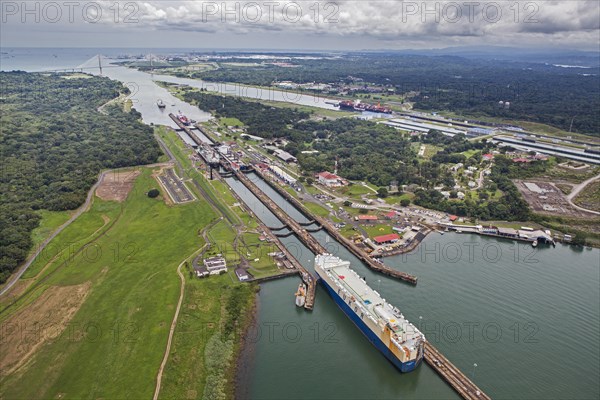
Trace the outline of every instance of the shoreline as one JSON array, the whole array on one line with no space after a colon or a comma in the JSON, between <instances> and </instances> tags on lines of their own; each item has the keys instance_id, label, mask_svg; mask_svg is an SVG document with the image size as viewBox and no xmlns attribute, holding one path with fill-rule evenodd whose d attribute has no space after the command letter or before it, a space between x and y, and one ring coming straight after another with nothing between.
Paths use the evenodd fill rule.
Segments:
<instances>
[{"instance_id":1,"label":"shoreline","mask_svg":"<svg viewBox=\"0 0 600 400\"><path fill-rule=\"evenodd\" d=\"M233 357L233 362L231 375L230 388L228 391L233 394L233 399L250 399L250 392L251 370L253 363L256 349L255 344L251 343L247 340L250 330L257 326L260 303L260 295L261 287L257 284L257 289L252 301L253 302L242 327L239 329L239 337L236 343L236 348Z\"/></svg>"}]
</instances>

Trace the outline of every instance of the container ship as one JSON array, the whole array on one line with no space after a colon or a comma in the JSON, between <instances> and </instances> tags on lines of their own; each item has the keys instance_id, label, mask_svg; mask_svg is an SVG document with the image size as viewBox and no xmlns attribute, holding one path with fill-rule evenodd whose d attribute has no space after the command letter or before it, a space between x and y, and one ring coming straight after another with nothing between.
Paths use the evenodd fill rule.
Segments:
<instances>
[{"instance_id":1,"label":"container ship","mask_svg":"<svg viewBox=\"0 0 600 400\"><path fill-rule=\"evenodd\" d=\"M355 271L350 268L350 263L330 254L320 254L315 257L315 270L327 290L338 305L355 324L375 347L398 369L402 372L409 372L417 368L422 361L424 354L425 337L414 325L407 321L398 309L385 301L380 294L368 286L365 279L360 277Z\"/></svg>"},{"instance_id":2,"label":"container ship","mask_svg":"<svg viewBox=\"0 0 600 400\"><path fill-rule=\"evenodd\" d=\"M347 100L339 102L339 106L341 110L366 111L381 113L391 114L392 110L389 107L381 106L381 104L374 105L374 104L363 103L359 101L356 102L352 101Z\"/></svg>"}]
</instances>

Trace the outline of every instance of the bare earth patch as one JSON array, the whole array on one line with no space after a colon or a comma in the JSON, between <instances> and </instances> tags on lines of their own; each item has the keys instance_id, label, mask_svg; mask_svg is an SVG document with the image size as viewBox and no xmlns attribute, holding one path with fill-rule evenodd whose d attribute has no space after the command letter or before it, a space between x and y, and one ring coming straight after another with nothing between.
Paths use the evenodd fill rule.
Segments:
<instances>
[{"instance_id":1,"label":"bare earth patch","mask_svg":"<svg viewBox=\"0 0 600 400\"><path fill-rule=\"evenodd\" d=\"M96 190L96 195L103 200L110 200L119 202L123 202L132 188L135 180L140 173L139 169L130 171L120 172L108 172Z\"/></svg>"},{"instance_id":2,"label":"bare earth patch","mask_svg":"<svg viewBox=\"0 0 600 400\"><path fill-rule=\"evenodd\" d=\"M67 286L51 286L36 300L4 321L0 327L2 334L0 338L0 345L3 349L0 353L0 375L9 375L28 362L35 353L44 343L59 339L64 330L68 327L69 322L82 305L89 292L91 285L90 281L79 285Z\"/></svg>"},{"instance_id":3,"label":"bare earth patch","mask_svg":"<svg viewBox=\"0 0 600 400\"><path fill-rule=\"evenodd\" d=\"M518 180L514 181L516 186L534 212L549 215L557 215L576 218L588 218L593 217L595 215L578 209L570 205L562 191L549 182L542 180L530 178L524 181ZM532 185L537 191L532 191L526 184Z\"/></svg>"}]
</instances>

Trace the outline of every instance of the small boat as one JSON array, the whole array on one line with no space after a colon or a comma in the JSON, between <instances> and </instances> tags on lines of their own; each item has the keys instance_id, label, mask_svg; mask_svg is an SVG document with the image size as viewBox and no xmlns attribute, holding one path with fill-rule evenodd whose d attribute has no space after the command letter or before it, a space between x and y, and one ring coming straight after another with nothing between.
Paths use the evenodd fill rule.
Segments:
<instances>
[{"instance_id":1,"label":"small boat","mask_svg":"<svg viewBox=\"0 0 600 400\"><path fill-rule=\"evenodd\" d=\"M534 248L538 246L538 241L536 240L535 239L532 243L532 247L534 247Z\"/></svg>"},{"instance_id":2,"label":"small boat","mask_svg":"<svg viewBox=\"0 0 600 400\"><path fill-rule=\"evenodd\" d=\"M306 297L306 285L302 282L301 282L296 293L295 294L296 298L295 302L297 307L303 307L305 303Z\"/></svg>"},{"instance_id":3,"label":"small boat","mask_svg":"<svg viewBox=\"0 0 600 400\"><path fill-rule=\"evenodd\" d=\"M166 104L160 99L157 101L157 105L159 109L162 109L166 108Z\"/></svg>"}]
</instances>

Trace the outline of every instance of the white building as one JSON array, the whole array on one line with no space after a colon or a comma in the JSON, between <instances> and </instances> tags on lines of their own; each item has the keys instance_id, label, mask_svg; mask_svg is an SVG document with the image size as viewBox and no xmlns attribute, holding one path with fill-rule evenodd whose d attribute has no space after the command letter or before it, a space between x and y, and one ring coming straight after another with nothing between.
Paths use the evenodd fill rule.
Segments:
<instances>
[{"instance_id":1,"label":"white building","mask_svg":"<svg viewBox=\"0 0 600 400\"><path fill-rule=\"evenodd\" d=\"M227 272L226 260L222 257L211 257L203 260L204 265L208 271L210 275L215 275L219 274L223 272Z\"/></svg>"},{"instance_id":2,"label":"white building","mask_svg":"<svg viewBox=\"0 0 600 400\"><path fill-rule=\"evenodd\" d=\"M292 185L296 184L297 180L287 173L284 170L277 166L272 165L268 167L276 176L285 182L290 185Z\"/></svg>"},{"instance_id":3,"label":"white building","mask_svg":"<svg viewBox=\"0 0 600 400\"><path fill-rule=\"evenodd\" d=\"M338 187L346 185L347 183L345 180L338 176L334 174L325 171L318 174L317 175L318 182L328 187Z\"/></svg>"}]
</instances>

